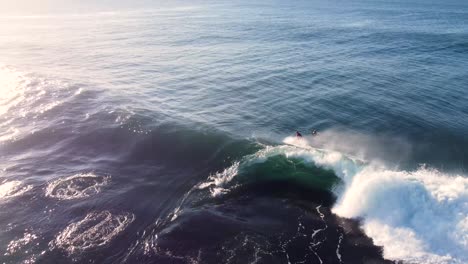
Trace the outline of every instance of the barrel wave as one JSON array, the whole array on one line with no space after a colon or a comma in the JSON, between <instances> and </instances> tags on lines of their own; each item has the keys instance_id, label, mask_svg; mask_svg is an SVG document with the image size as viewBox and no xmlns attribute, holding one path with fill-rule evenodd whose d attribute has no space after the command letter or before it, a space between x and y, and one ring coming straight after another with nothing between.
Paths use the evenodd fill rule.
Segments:
<instances>
[{"instance_id":1,"label":"barrel wave","mask_svg":"<svg viewBox=\"0 0 468 264\"><path fill-rule=\"evenodd\" d=\"M47 5L18 0L18 6L0 2L0 263L190 263L217 264L221 263L336 264L353 263L455 264L468 263L468 122L468 90L468 5L463 1L334 1L148 1L47 1ZM293 136L297 130L303 137Z\"/></svg>"}]
</instances>

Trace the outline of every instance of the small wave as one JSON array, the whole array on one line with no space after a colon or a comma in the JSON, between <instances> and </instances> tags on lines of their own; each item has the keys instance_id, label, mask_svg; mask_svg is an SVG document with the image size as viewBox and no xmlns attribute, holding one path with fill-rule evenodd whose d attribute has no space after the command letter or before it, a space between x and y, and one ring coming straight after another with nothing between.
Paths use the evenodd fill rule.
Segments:
<instances>
[{"instance_id":1,"label":"small wave","mask_svg":"<svg viewBox=\"0 0 468 264\"><path fill-rule=\"evenodd\" d=\"M4 199L19 196L25 193L31 189L32 189L32 185L25 185L20 181L6 181L8 182L3 182L0 186L0 199Z\"/></svg>"},{"instance_id":2,"label":"small wave","mask_svg":"<svg viewBox=\"0 0 468 264\"><path fill-rule=\"evenodd\" d=\"M79 174L64 178L61 178L49 183L46 189L46 196L56 198L62 200L66 200L82 198L97 194L101 191L102 187L108 184L110 177L106 177L98 176L92 173L87 173L85 174Z\"/></svg>"},{"instance_id":3,"label":"small wave","mask_svg":"<svg viewBox=\"0 0 468 264\"><path fill-rule=\"evenodd\" d=\"M57 247L63 249L70 254L78 253L90 249L102 246L107 244L114 238L123 231L134 221L135 217L133 214L129 213L115 214L115 215L108 211L103 211L101 212L92 212L86 215L84 219L69 225L60 233L56 237L51 243L52 248Z\"/></svg>"}]
</instances>

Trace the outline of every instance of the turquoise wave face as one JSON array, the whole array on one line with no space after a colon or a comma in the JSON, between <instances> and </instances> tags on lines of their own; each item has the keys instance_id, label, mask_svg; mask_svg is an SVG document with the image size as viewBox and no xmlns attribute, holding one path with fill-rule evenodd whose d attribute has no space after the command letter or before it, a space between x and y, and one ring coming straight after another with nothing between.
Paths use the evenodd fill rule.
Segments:
<instances>
[{"instance_id":1,"label":"turquoise wave face","mask_svg":"<svg viewBox=\"0 0 468 264\"><path fill-rule=\"evenodd\" d=\"M264 162L253 163L246 166L241 166L237 178L240 184L277 183L284 182L282 183L296 184L304 188L331 191L333 187L341 182L340 178L336 176L333 171L324 168L318 167L312 163L299 158L291 157L287 157L283 154L268 157Z\"/></svg>"}]
</instances>

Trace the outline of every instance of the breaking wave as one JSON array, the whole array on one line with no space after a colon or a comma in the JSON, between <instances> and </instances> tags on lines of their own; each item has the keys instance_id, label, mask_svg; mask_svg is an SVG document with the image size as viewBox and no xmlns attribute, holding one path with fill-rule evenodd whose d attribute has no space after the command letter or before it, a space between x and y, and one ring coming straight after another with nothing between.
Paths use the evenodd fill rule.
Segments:
<instances>
[{"instance_id":1,"label":"breaking wave","mask_svg":"<svg viewBox=\"0 0 468 264\"><path fill-rule=\"evenodd\" d=\"M423 166L414 171L400 171L386 168L382 163L364 162L357 159L350 159L341 154L337 154L336 159L325 159L316 156L317 151L310 147L306 140L298 140L289 136L284 142L309 150L310 159L320 166L331 168L343 181L342 188L337 189L338 200L332 211L342 217L363 219L363 227L366 234L373 238L375 244L384 246L384 257L390 259L421 263L466 263L468 259L466 253L468 249L468 178L461 175L448 175L434 169L430 169Z\"/></svg>"},{"instance_id":2,"label":"breaking wave","mask_svg":"<svg viewBox=\"0 0 468 264\"><path fill-rule=\"evenodd\" d=\"M69 177L63 178L58 179L49 183L46 189L46 196L62 200L66 200L82 198L91 196L96 194L100 192L103 186L107 185L111 177L98 176L92 173L85 173L83 174L77 174Z\"/></svg>"},{"instance_id":3,"label":"breaking wave","mask_svg":"<svg viewBox=\"0 0 468 264\"><path fill-rule=\"evenodd\" d=\"M348 156L336 151L323 150L311 147L306 139L299 139L289 137L284 140L285 145L268 146L255 154L247 156L223 171L211 175L206 182L199 185L201 189L209 188L213 197L230 191L240 184L244 184L250 181L244 177L255 177L254 181L260 180L258 175L263 175L271 180L280 177L289 181L297 181L302 185L311 185L316 187L325 188L335 193L338 198L332 211L341 217L362 219L364 232L374 239L375 244L384 247L384 258L421 263L464 263L468 262L468 192L468 178L462 175L450 175L423 166L413 171L401 171L386 168L381 162L375 163ZM306 168L313 168L318 166L323 171ZM256 173L245 173L253 168ZM333 177L339 177L338 181Z\"/></svg>"},{"instance_id":4,"label":"breaking wave","mask_svg":"<svg viewBox=\"0 0 468 264\"><path fill-rule=\"evenodd\" d=\"M334 170L339 170L346 174L354 173L358 168L356 165L363 163L358 160L348 157L336 152L329 152L318 149L300 147L288 145L280 145L278 146L268 146L254 154L246 156L239 161L222 171L209 176L207 181L202 183L198 187L201 189L209 188L212 196L216 196L226 193L235 186L250 184L274 182L289 182L297 184L310 189L317 189L336 192L340 187L339 182L342 180L336 176Z\"/></svg>"},{"instance_id":5,"label":"breaking wave","mask_svg":"<svg viewBox=\"0 0 468 264\"><path fill-rule=\"evenodd\" d=\"M436 170L428 169L424 167L412 172L377 169L369 166L353 176L346 184L346 188L339 201L333 210L338 215L349 218L364 217L364 231L373 238L376 245L384 245L384 254L386 258L422 263L466 263L468 259L466 254L468 247L468 179L458 175L446 175Z\"/></svg>"},{"instance_id":6,"label":"breaking wave","mask_svg":"<svg viewBox=\"0 0 468 264\"><path fill-rule=\"evenodd\" d=\"M55 240L51 242L51 247L57 247L65 250L69 254L74 254L93 248L99 247L108 244L110 241L127 228L127 226L133 222L135 218L134 214L129 213L113 214L107 210L102 212L92 212L86 215L84 219L69 225L60 233L56 236Z\"/></svg>"}]
</instances>

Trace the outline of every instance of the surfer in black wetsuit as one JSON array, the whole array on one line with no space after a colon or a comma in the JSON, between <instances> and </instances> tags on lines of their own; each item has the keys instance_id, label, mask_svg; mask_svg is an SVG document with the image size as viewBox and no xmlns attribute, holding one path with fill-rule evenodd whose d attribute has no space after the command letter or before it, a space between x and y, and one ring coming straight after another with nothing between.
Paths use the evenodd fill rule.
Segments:
<instances>
[{"instance_id":1,"label":"surfer in black wetsuit","mask_svg":"<svg viewBox=\"0 0 468 264\"><path fill-rule=\"evenodd\" d=\"M301 138L302 138L302 134L298 131L296 131L296 137Z\"/></svg>"},{"instance_id":2,"label":"surfer in black wetsuit","mask_svg":"<svg viewBox=\"0 0 468 264\"><path fill-rule=\"evenodd\" d=\"M316 130L312 130L311 132L312 136L316 136L317 135L317 131Z\"/></svg>"}]
</instances>

